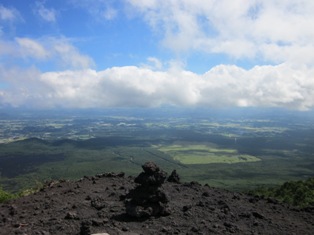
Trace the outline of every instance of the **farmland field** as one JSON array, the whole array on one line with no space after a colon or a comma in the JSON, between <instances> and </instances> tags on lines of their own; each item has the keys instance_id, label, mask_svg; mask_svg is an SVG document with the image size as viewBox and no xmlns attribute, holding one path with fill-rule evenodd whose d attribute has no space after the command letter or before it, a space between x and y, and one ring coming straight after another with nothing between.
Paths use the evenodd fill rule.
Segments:
<instances>
[{"instance_id":1,"label":"farmland field","mask_svg":"<svg viewBox=\"0 0 314 235\"><path fill-rule=\"evenodd\" d=\"M260 159L256 157L246 154L239 154L236 149L223 149L207 146L209 145L191 144L187 143L185 144L178 144L166 146L157 147L157 149L170 155L173 159L178 161L184 164L190 165L191 164L199 164L222 163L226 163L233 164L231 163L252 162L259 161Z\"/></svg>"}]
</instances>

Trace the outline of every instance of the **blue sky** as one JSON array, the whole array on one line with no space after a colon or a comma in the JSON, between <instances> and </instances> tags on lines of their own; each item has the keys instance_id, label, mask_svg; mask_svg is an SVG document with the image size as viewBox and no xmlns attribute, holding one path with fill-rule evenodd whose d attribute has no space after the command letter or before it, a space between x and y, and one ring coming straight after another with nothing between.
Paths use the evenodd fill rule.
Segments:
<instances>
[{"instance_id":1,"label":"blue sky","mask_svg":"<svg viewBox=\"0 0 314 235\"><path fill-rule=\"evenodd\" d=\"M314 2L310 0L272 0L170 0L162 3L156 0L41 0L36 1L2 0L0 4L0 107L24 107L53 108L57 107L70 108L141 107L157 107L161 105L215 107L280 107L299 110L308 110L314 107L314 17Z\"/></svg>"}]
</instances>

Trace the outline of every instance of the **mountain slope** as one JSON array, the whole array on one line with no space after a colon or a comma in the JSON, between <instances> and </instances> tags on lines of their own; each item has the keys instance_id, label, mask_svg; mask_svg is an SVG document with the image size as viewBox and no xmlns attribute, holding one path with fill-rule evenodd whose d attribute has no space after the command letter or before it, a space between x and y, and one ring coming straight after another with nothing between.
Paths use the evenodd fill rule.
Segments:
<instances>
[{"instance_id":1,"label":"mountain slope","mask_svg":"<svg viewBox=\"0 0 314 235\"><path fill-rule=\"evenodd\" d=\"M19 234L37 234L52 235L79 234L83 235L96 233L121 234L233 234L282 234L286 235L293 234L313 235L314 227L314 210L308 208L303 210L291 208L274 200L267 200L239 193L234 193L224 190L201 185L195 182L185 183L173 183L167 182L162 185L162 189L169 199L168 207L171 214L167 216L143 218L139 219L130 217L126 213L124 200L128 192L136 186L132 177L126 177L122 174L107 173L93 177L86 177L77 181L65 181L47 184L42 190L34 194L0 205L0 235Z\"/></svg>"}]
</instances>

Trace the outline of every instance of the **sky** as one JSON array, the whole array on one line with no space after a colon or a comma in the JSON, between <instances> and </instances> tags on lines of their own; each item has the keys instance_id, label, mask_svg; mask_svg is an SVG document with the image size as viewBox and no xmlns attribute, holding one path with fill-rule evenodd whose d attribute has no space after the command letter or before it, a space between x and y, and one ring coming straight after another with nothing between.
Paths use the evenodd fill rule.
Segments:
<instances>
[{"instance_id":1,"label":"sky","mask_svg":"<svg viewBox=\"0 0 314 235\"><path fill-rule=\"evenodd\" d=\"M7 0L0 0L0 107L23 107L48 109L59 108L151 107L167 106L190 107L262 107L274 107L305 111L314 109L314 0L170 0L164 1L150 0Z\"/></svg>"}]
</instances>

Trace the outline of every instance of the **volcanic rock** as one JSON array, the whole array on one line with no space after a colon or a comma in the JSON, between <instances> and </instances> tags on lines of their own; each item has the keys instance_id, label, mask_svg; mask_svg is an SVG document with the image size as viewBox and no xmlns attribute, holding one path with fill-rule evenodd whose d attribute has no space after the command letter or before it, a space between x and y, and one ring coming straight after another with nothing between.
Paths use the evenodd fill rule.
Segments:
<instances>
[{"instance_id":1,"label":"volcanic rock","mask_svg":"<svg viewBox=\"0 0 314 235\"><path fill-rule=\"evenodd\" d=\"M139 176L135 178L134 182L140 184L130 191L126 197L125 203L126 205L126 213L130 216L138 218L147 218L151 216L165 216L170 214L167 208L168 197L161 187L167 177L167 173L160 169L155 163L151 162L146 162L142 167L144 172L140 173Z\"/></svg>"},{"instance_id":2,"label":"volcanic rock","mask_svg":"<svg viewBox=\"0 0 314 235\"><path fill-rule=\"evenodd\" d=\"M177 173L176 170L173 170L169 177L168 177L167 181L170 182L176 183L180 183L180 177Z\"/></svg>"},{"instance_id":3,"label":"volcanic rock","mask_svg":"<svg viewBox=\"0 0 314 235\"><path fill-rule=\"evenodd\" d=\"M83 221L81 224L80 231L80 235L91 235L90 225L91 225L89 221Z\"/></svg>"}]
</instances>

